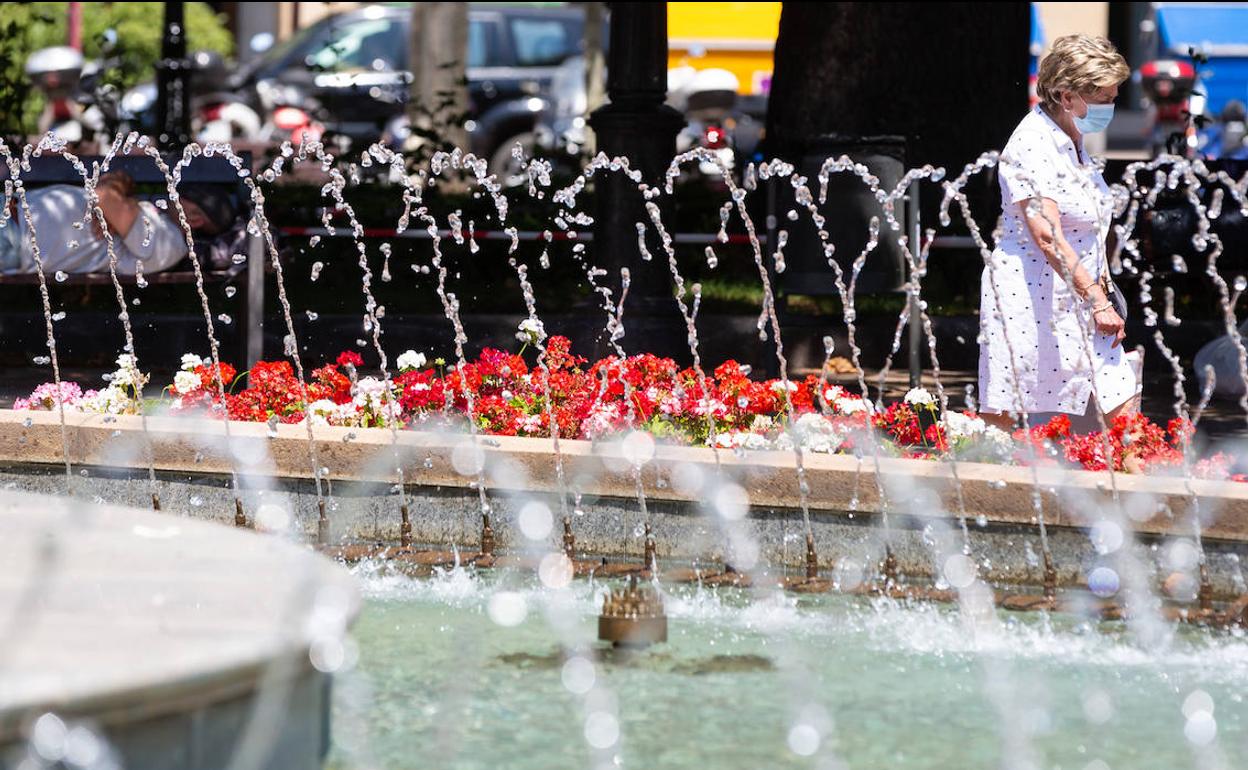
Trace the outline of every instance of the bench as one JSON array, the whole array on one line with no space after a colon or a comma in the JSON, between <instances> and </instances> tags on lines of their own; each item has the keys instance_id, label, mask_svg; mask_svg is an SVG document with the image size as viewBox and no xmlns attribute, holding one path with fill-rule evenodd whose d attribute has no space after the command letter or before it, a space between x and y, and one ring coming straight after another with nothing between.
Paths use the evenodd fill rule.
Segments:
<instances>
[{"instance_id":1,"label":"bench","mask_svg":"<svg viewBox=\"0 0 1248 770\"><path fill-rule=\"evenodd\" d=\"M245 279L239 286L245 294L244 332L248 369L263 356L264 268L266 256L264 239L259 235L249 235L247 242L247 262L217 270L202 268L204 256L200 255L204 285L230 283L245 273ZM182 170L182 183L218 184L232 192L241 218L248 216L250 198L246 184L225 157L200 157L195 159ZM27 188L61 184L81 185L84 179L71 162L62 155L44 155L30 159L30 170L22 173L21 178ZM163 191L167 181L153 159L145 155L113 157L108 170L124 171L139 185L159 184ZM148 285L183 285L196 283L195 271L189 266L182 267L181 263L172 269L143 275ZM71 274L57 285L74 286L112 285L112 276L106 272ZM0 275L0 285L38 285L38 274ZM90 170L104 159L99 156L84 156L79 159ZM137 277L132 275L118 275L121 285L136 285ZM240 153L245 168L251 169L251 153ZM9 179L8 166L0 166L0 180Z\"/></svg>"}]
</instances>

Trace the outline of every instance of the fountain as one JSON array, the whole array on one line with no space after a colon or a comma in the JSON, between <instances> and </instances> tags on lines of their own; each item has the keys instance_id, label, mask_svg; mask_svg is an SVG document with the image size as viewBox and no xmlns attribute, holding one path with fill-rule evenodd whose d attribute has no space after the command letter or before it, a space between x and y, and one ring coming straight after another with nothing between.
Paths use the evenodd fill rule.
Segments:
<instances>
[{"instance_id":1,"label":"fountain","mask_svg":"<svg viewBox=\"0 0 1248 770\"><path fill-rule=\"evenodd\" d=\"M920 657L918 687L948 687L947 667L922 656L956 651L959 688L978 674L983 699L967 706L1000 725L1001 757L1069 756L1029 720L1019 693L1028 654L1043 659L1047 678L1068 695L1076 685L1060 669L1067 653L1093 681L1105 678L1093 659L1103 651L1125 668L1155 666L1192 684L1182 704L1186 741L1204 758L1248 733L1248 716L1231 694L1248 675L1235 646L1248 612L1241 560L1248 555L1248 489L1195 456L1195 441L1172 439L1165 474L1130 473L1125 458L1153 434L1104 423L1091 439L1056 432L995 433L953 407L923 291L937 228L903 227L899 205L921 185L942 186L941 228L951 227L955 205L988 265L992 242L976 225L963 189L998 160L987 153L951 179L932 167L910 170L892 190L847 158L829 159L818 173L819 190L781 161L749 167L738 184L730 171L708 268L728 258L729 226L738 224L764 296L755 331L774 348L778 378L760 384L745 366L708 366L702 284L687 280L663 209L686 165L719 161L701 150L675 157L661 185L648 185L624 158L597 157L567 186L555 187L547 163L521 157L529 197L555 211L528 251L508 197L481 160L457 150L435 155L428 168L409 173L402 154L375 145L358 162L388 170L403 207L393 235L429 241L418 275L430 275L455 351L446 367L429 366L423 353L399 354L383 336L395 328L373 289L392 280L390 244L374 250L346 193L354 175L316 142L283 146L269 166L250 170L228 145L193 146L172 162L132 135L90 167L68 154L90 192L113 158L139 153L158 165L190 249L210 356L183 370L199 383L177 397L198 409L146 409L125 286L110 273L126 332L119 346L136 392L112 412L63 394L52 299L56 287L37 260L54 393L46 408L0 410L0 484L62 499L156 509L170 527L187 515L265 532L231 534L255 545L276 536L348 563L366 587L360 655L403 681L398 627L414 629L421 672L478 671L484 685L418 696L433 713L480 712L497 696L553 720L531 729L553 742L567 709L536 702L499 669L554 698L540 672L559 671L559 697L573 696L593 765L607 765L621 755L625 733L653 752L637 732L629 687L703 674L742 686L764 675L773 686L753 709L781 738L761 736L755 763L782 767L804 757L880 759L829 716L835 704L804 672L837 691L820 635L836 639L849 663L870 670L873 649L888 659ZM241 418L240 399L272 394L255 371L243 394L228 392L210 301L177 192L183 169L214 155L234 165L253 208L250 226L272 265L285 325L283 392L288 409ZM351 356L308 373L287 287L292 278L273 240L264 191L298 165L322 170L325 237L339 236L342 215L358 256L363 303L361 348L376 355L376 378ZM858 390L829 384L830 335L818 373L796 381L776 307L773 278L784 271L784 229L767 254L746 199L763 185L792 185L797 203L784 228L814 227L835 279ZM614 292L595 263L580 194L606 175L627 179L645 205L637 245L649 269L665 270L686 329L690 368L627 353L626 299L633 276L625 269ZM1234 309L1244 289L1217 271L1221 245L1210 224L1228 204L1248 211L1247 185L1177 157L1131 167L1119 195L1116 263L1142 280L1146 322L1176 375L1175 417L1189 418L1180 359L1167 347L1133 230L1159 190L1183 188L1200 217L1197 238L1248 383ZM536 358L497 349L471 357L454 259L474 259L482 232L458 210L438 218L437 181L455 177L492 205L488 227L507 236L506 265L519 284L525 310L518 337ZM857 277L882 239L895 239L910 271L905 298L874 390L866 375L854 294ZM574 260L602 308L611 355L585 367L540 312L534 285L553 260ZM860 180L880 204L865 249L843 269L828 234L826 190L833 173ZM347 766L372 766L368 720L396 706L384 691L373 700L352 683L348 654L341 652L322 673L343 672L349 685L339 706ZM925 332L934 387L885 406L886 378L910 323ZM466 724L428 723L429 763L450 762L460 742L480 743L497 764L499 741ZM6 155L6 197L24 208L29 158L66 151L47 140ZM1053 460L1061 444L1104 458L1099 470L1065 468ZM904 670L859 676L884 692L906 690ZM591 646L595 638L623 648L668 642L639 656L619 657ZM1199 663L1201 645L1210 645L1231 672L1220 680ZM1081 703L1091 726L1109 723L1103 697ZM1106 757L1130 762L1130 740L1121 739ZM401 763L402 751L382 746L382 765ZM12 735L37 745L35 721ZM880 740L897 742L893 724L876 729ZM1149 702L1160 710L1168 695L1150 689ZM1189 420L1194 433L1210 390ZM891 764L924 766L914 753ZM1161 318L1176 318L1171 293ZM932 639L908 638L913 623ZM1216 187L1212 206L1199 196Z\"/></svg>"}]
</instances>

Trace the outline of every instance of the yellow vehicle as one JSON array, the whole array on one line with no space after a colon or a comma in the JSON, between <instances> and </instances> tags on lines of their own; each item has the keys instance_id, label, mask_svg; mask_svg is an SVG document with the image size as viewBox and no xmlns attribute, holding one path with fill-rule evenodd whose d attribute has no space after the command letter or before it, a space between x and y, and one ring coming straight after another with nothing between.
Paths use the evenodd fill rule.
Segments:
<instances>
[{"instance_id":1,"label":"yellow vehicle","mask_svg":"<svg viewBox=\"0 0 1248 770\"><path fill-rule=\"evenodd\" d=\"M782 3L722 2L667 2L669 50L668 68L692 67L698 70L717 68L729 71L737 77L739 94L765 94L769 89L774 63L774 48L777 35Z\"/></svg>"}]
</instances>

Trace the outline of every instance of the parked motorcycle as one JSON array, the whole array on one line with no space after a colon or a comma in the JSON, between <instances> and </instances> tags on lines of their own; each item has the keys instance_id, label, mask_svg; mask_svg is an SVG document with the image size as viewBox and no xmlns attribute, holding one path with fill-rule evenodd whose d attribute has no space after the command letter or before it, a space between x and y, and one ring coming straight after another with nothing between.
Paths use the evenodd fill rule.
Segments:
<instances>
[{"instance_id":1,"label":"parked motorcycle","mask_svg":"<svg viewBox=\"0 0 1248 770\"><path fill-rule=\"evenodd\" d=\"M1231 100L1226 104L1218 118L1210 123L1198 132L1197 150L1207 160L1227 159L1234 160L1248 160L1248 114L1243 101Z\"/></svg>"},{"instance_id":2,"label":"parked motorcycle","mask_svg":"<svg viewBox=\"0 0 1248 770\"><path fill-rule=\"evenodd\" d=\"M91 141L98 145L109 142L118 129L119 117L116 88L102 81L104 73L118 63L112 58L87 61L78 50L66 45L35 50L27 59L24 71L44 97L44 106L37 124L41 134L49 133L72 145ZM115 41L115 34L110 29L105 36L105 50L110 49L109 40Z\"/></svg>"},{"instance_id":3,"label":"parked motorcycle","mask_svg":"<svg viewBox=\"0 0 1248 770\"><path fill-rule=\"evenodd\" d=\"M225 59L218 53L210 51L197 51L190 54L190 90L191 133L197 142L226 142L255 138L261 131L263 124L261 117L241 98L228 87L230 71ZM155 110L157 98L157 88L154 81L140 84L127 92L121 101L121 116L130 129L151 135L157 131Z\"/></svg>"},{"instance_id":4,"label":"parked motorcycle","mask_svg":"<svg viewBox=\"0 0 1248 770\"><path fill-rule=\"evenodd\" d=\"M1168 152L1180 155L1191 155L1197 144L1196 129L1189 119L1189 115L1201 115L1204 111L1205 99L1197 88L1198 81L1195 68L1188 62L1167 59L1146 62L1139 70L1141 86L1146 94L1151 113L1153 129L1150 142L1153 153Z\"/></svg>"}]
</instances>

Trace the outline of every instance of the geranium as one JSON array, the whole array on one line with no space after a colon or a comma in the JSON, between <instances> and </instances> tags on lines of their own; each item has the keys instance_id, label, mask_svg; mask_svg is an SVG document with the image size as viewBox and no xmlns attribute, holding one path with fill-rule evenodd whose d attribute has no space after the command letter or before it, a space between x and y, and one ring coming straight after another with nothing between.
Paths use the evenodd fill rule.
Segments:
<instances>
[{"instance_id":1,"label":"geranium","mask_svg":"<svg viewBox=\"0 0 1248 770\"><path fill-rule=\"evenodd\" d=\"M423 368L426 364L426 358L424 354L411 350L407 350L397 358L396 364L400 372L404 372Z\"/></svg>"},{"instance_id":2,"label":"geranium","mask_svg":"<svg viewBox=\"0 0 1248 770\"><path fill-rule=\"evenodd\" d=\"M341 367L345 367L349 366L357 368L363 366L363 359L359 354L353 351L342 351L336 359L337 366Z\"/></svg>"}]
</instances>

